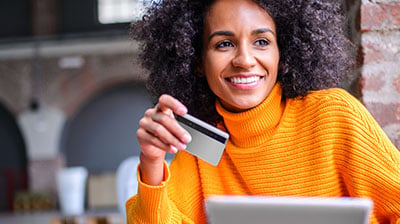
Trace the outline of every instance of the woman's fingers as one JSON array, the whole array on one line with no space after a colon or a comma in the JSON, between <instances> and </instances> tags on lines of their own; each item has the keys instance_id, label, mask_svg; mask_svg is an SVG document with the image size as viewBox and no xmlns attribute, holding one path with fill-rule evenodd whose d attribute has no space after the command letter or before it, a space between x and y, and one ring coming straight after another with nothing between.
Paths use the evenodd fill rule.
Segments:
<instances>
[{"instance_id":1,"label":"woman's fingers","mask_svg":"<svg viewBox=\"0 0 400 224\"><path fill-rule=\"evenodd\" d=\"M141 128L139 128L136 133L139 140L139 137L141 140L140 145L141 143L143 153L147 156L153 157L162 156L160 153L154 153L154 148L157 148L159 152L160 150L165 151L171 153L176 153L177 149L172 148L171 146L166 144L159 139L153 136L153 135ZM149 155L147 148L151 148L150 151L153 154L157 154L155 155Z\"/></svg>"},{"instance_id":2,"label":"woman's fingers","mask_svg":"<svg viewBox=\"0 0 400 224\"><path fill-rule=\"evenodd\" d=\"M157 103L156 107L158 111L170 113L170 111L179 115L182 115L187 113L187 109L180 101L169 95L165 94L161 96L160 96L158 104Z\"/></svg>"},{"instance_id":3,"label":"woman's fingers","mask_svg":"<svg viewBox=\"0 0 400 224\"><path fill-rule=\"evenodd\" d=\"M173 116L170 116L164 113L154 113L152 116L152 120L156 122L157 124L153 126L154 130L151 132L153 133L161 139L164 143L172 145L179 149L184 149L186 148L186 144L191 141L191 137L187 131L181 127Z\"/></svg>"},{"instance_id":4,"label":"woman's fingers","mask_svg":"<svg viewBox=\"0 0 400 224\"><path fill-rule=\"evenodd\" d=\"M187 143L191 141L191 138L188 132L180 126L173 115L173 113L184 115L187 111L187 109L184 105L174 98L168 95L164 95L159 98L159 103L153 108L148 109L145 113L144 117L139 121L139 128L137 132L137 137L142 150L145 155L151 155L156 157L158 156L163 156L157 152L152 152L155 151L160 150L165 152L174 153L179 149L185 149Z\"/></svg>"},{"instance_id":5,"label":"woman's fingers","mask_svg":"<svg viewBox=\"0 0 400 224\"><path fill-rule=\"evenodd\" d=\"M155 108L147 110L144 117L140 120L139 124L140 128L152 135L150 136L145 136L148 138L155 138L160 141L169 146L169 145L173 146L178 149L185 149L187 143L191 140L189 135L177 122L173 116L172 117L164 113L160 112L157 113ZM145 140L148 142L150 140Z\"/></svg>"}]
</instances>

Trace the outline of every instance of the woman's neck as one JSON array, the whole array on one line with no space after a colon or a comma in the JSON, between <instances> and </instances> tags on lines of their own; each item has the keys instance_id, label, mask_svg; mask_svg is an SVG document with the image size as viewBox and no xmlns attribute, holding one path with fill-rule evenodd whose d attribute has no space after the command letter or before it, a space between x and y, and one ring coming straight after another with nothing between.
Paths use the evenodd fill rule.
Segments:
<instances>
[{"instance_id":1,"label":"woman's neck","mask_svg":"<svg viewBox=\"0 0 400 224\"><path fill-rule=\"evenodd\" d=\"M276 84L267 98L259 105L247 111L239 113L228 112L218 101L216 105L217 112L222 116L225 127L230 134L232 143L240 147L250 147L258 145L267 139L264 137L271 135L275 130L282 116L285 104L282 101L282 90L279 84Z\"/></svg>"}]
</instances>

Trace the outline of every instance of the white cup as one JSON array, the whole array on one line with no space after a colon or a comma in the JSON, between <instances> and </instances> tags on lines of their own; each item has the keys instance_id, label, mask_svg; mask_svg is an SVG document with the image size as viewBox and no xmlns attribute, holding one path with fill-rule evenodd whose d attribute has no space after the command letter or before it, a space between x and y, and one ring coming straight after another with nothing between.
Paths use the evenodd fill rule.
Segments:
<instances>
[{"instance_id":1,"label":"white cup","mask_svg":"<svg viewBox=\"0 0 400 224\"><path fill-rule=\"evenodd\" d=\"M59 200L61 211L64 215L79 215L84 213L85 197L86 182L88 174L87 168L83 167L69 167L61 170L57 173L57 181Z\"/></svg>"}]
</instances>

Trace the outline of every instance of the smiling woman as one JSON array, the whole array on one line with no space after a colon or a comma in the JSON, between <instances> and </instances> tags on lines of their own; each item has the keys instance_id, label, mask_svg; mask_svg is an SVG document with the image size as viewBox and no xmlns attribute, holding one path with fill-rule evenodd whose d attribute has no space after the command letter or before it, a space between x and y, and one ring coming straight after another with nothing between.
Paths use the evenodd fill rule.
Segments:
<instances>
[{"instance_id":1,"label":"smiling woman","mask_svg":"<svg viewBox=\"0 0 400 224\"><path fill-rule=\"evenodd\" d=\"M343 20L337 0L210 0L164 0L149 9L143 21L133 24L132 35L142 43L142 63L150 72L148 86L154 97L155 106L145 111L136 133L141 151L138 169L138 193L126 203L128 223L207 223L207 218L203 201L213 195L309 196L316 197L367 197L374 201L374 210L370 218L371 223L400 223L400 154L362 104L344 90L335 88L340 77L347 74L352 61L347 54L349 43L342 32ZM188 112L230 134L220 161L216 166L190 154L184 150L208 151L211 144L195 146L188 144L195 135L191 136L176 120L173 114L184 115ZM165 162L166 153L177 153L169 167Z\"/></svg>"}]
</instances>

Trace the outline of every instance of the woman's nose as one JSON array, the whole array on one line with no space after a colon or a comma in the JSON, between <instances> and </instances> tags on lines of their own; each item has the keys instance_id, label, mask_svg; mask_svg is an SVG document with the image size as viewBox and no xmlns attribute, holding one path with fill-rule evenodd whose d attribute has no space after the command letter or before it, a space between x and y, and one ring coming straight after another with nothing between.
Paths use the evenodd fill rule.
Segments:
<instances>
[{"instance_id":1,"label":"woman's nose","mask_svg":"<svg viewBox=\"0 0 400 224\"><path fill-rule=\"evenodd\" d=\"M252 53L251 48L247 46L241 46L241 47L237 49L235 56L232 60L232 63L234 67L248 68L252 67L256 64L256 60L253 54Z\"/></svg>"}]
</instances>

